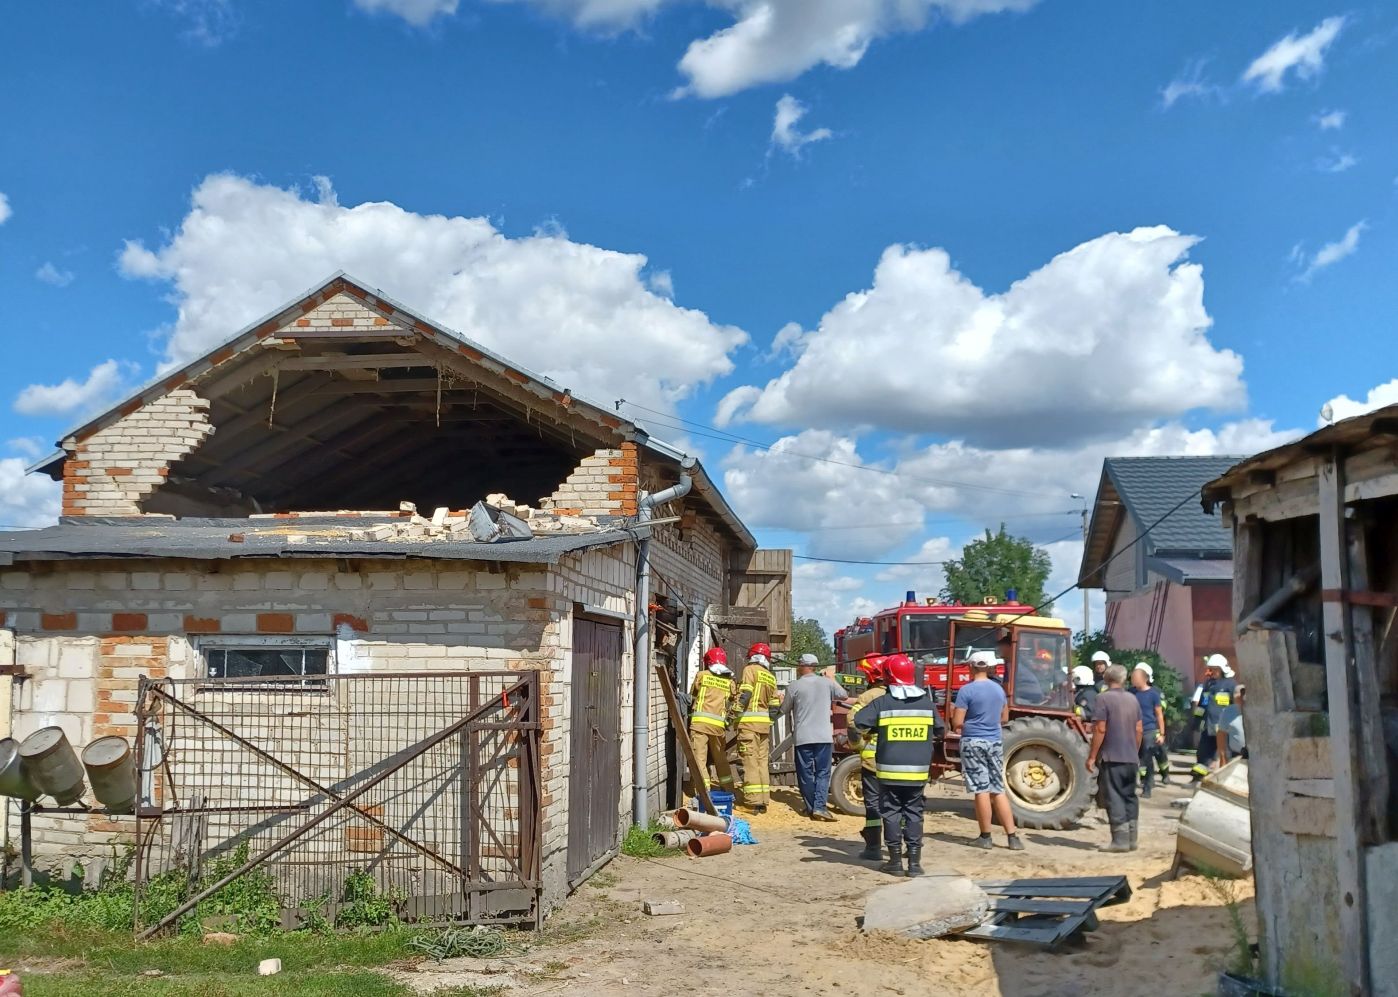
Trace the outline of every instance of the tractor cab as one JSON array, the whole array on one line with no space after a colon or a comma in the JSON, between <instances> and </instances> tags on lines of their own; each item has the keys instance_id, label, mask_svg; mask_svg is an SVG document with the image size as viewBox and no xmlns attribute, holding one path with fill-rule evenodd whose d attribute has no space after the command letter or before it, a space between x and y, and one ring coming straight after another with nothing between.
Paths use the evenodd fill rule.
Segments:
<instances>
[{"instance_id":1,"label":"tractor cab","mask_svg":"<svg viewBox=\"0 0 1398 997\"><path fill-rule=\"evenodd\" d=\"M993 651L1003 664L998 664L992 676L1006 688L1012 715L1054 713L1072 715L1074 690L1071 681L1071 632L1063 621L1052 618L1002 613L992 614L977 609L947 620L946 642L939 648L925 648L912 656L923 668L926 684L936 691L938 702L952 704L959 689L972 680L970 661L976 652Z\"/></svg>"}]
</instances>

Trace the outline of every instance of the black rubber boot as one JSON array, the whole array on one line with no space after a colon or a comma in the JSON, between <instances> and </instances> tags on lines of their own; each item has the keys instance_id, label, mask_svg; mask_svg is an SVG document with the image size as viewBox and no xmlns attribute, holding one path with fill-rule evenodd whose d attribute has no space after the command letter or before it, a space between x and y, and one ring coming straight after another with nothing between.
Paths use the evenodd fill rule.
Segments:
<instances>
[{"instance_id":1,"label":"black rubber boot","mask_svg":"<svg viewBox=\"0 0 1398 997\"><path fill-rule=\"evenodd\" d=\"M888 844L888 859L880 866L879 871L898 876L903 875L902 854L901 844Z\"/></svg>"},{"instance_id":2,"label":"black rubber boot","mask_svg":"<svg viewBox=\"0 0 1398 997\"><path fill-rule=\"evenodd\" d=\"M1105 852L1126 852L1130 850L1129 829L1129 823L1111 824L1111 843L1102 847L1101 850Z\"/></svg>"},{"instance_id":3,"label":"black rubber boot","mask_svg":"<svg viewBox=\"0 0 1398 997\"><path fill-rule=\"evenodd\" d=\"M879 860L882 856L881 844L882 832L881 827L869 827L863 829L861 833L865 846L863 850L857 857L862 860Z\"/></svg>"},{"instance_id":4,"label":"black rubber boot","mask_svg":"<svg viewBox=\"0 0 1398 997\"><path fill-rule=\"evenodd\" d=\"M908 878L915 878L923 875L923 870L920 864L920 856L922 849L920 845L916 846L909 846L907 851L908 857L908 862L906 874Z\"/></svg>"},{"instance_id":5,"label":"black rubber boot","mask_svg":"<svg viewBox=\"0 0 1398 997\"><path fill-rule=\"evenodd\" d=\"M1128 828L1128 840L1129 848L1132 852L1138 849L1138 821L1130 821L1127 826Z\"/></svg>"}]
</instances>

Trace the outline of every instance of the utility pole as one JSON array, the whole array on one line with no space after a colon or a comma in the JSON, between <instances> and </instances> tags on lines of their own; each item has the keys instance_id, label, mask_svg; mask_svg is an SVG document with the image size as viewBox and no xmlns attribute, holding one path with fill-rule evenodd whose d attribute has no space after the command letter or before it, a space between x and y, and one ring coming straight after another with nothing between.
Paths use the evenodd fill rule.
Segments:
<instances>
[{"instance_id":1,"label":"utility pole","mask_svg":"<svg viewBox=\"0 0 1398 997\"><path fill-rule=\"evenodd\" d=\"M1084 558L1086 554L1089 532L1089 511L1085 497L1078 493L1072 493L1070 497L1083 501L1081 512L1081 524L1084 547ZM1090 635L1089 600L1089 594L1086 587L1082 587L1083 632L1085 637Z\"/></svg>"}]
</instances>

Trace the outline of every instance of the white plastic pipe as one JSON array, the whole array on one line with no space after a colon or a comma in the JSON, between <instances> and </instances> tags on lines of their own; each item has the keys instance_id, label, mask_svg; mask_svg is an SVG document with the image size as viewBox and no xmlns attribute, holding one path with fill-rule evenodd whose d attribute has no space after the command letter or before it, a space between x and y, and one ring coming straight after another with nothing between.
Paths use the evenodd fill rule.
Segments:
<instances>
[{"instance_id":1,"label":"white plastic pipe","mask_svg":"<svg viewBox=\"0 0 1398 997\"><path fill-rule=\"evenodd\" d=\"M648 782L651 634L649 606L651 570L649 560L650 541L647 535L638 543L634 646L633 757L633 820L636 825L644 827L648 824ZM642 526L652 520L654 508L687 495L693 486L690 471L696 464L695 458L687 457L682 460L679 480L676 485L654 494L642 493L638 506L638 520Z\"/></svg>"}]
</instances>

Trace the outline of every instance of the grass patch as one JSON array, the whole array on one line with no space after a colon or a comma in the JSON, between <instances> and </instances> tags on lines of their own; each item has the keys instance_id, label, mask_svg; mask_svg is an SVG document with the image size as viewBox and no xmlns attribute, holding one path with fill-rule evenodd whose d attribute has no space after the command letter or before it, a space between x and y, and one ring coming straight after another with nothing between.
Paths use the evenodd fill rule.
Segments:
<instances>
[{"instance_id":1,"label":"grass patch","mask_svg":"<svg viewBox=\"0 0 1398 997\"><path fill-rule=\"evenodd\" d=\"M1212 870L1206 870L1204 876L1206 885L1225 907L1233 942L1231 961L1227 968L1230 972L1244 976L1255 976L1260 969L1242 913L1236 882Z\"/></svg>"},{"instance_id":2,"label":"grass patch","mask_svg":"<svg viewBox=\"0 0 1398 997\"><path fill-rule=\"evenodd\" d=\"M682 854L679 849L668 848L656 841L654 836L667 830L653 820L644 828L634 824L628 829L621 845L622 854L638 858L653 858L674 857Z\"/></svg>"},{"instance_id":3,"label":"grass patch","mask_svg":"<svg viewBox=\"0 0 1398 997\"><path fill-rule=\"evenodd\" d=\"M616 886L620 881L620 877L609 870L603 870L593 875L588 881L588 885L597 889L606 889Z\"/></svg>"}]
</instances>

